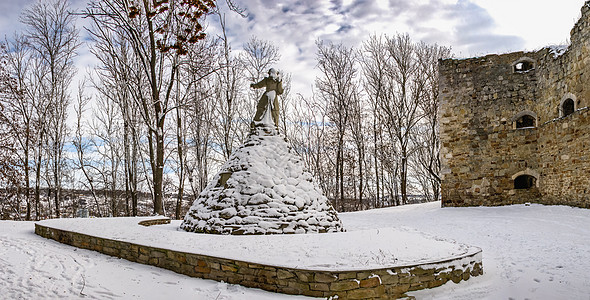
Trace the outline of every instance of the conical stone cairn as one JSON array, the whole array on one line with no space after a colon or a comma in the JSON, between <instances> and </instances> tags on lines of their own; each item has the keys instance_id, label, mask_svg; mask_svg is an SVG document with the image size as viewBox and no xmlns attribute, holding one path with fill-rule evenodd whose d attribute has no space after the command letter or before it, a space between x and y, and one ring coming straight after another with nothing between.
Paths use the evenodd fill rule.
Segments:
<instances>
[{"instance_id":1,"label":"conical stone cairn","mask_svg":"<svg viewBox=\"0 0 590 300\"><path fill-rule=\"evenodd\" d=\"M305 171L302 161L290 147L283 136L279 134L274 125L258 123L252 129L244 144L235 151L208 185L199 195L186 215L180 227L186 231L203 233L245 235L252 234L282 234L340 232L343 228L336 212L322 193L310 173Z\"/></svg>"}]
</instances>

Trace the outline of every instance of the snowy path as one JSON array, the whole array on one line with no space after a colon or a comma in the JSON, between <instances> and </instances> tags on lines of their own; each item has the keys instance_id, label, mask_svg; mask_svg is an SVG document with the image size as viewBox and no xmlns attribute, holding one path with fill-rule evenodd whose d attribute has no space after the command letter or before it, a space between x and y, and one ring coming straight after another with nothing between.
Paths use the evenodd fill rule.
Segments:
<instances>
[{"instance_id":1,"label":"snowy path","mask_svg":"<svg viewBox=\"0 0 590 300\"><path fill-rule=\"evenodd\" d=\"M483 249L484 275L456 284L450 282L439 288L410 293L420 299L590 299L590 210L561 206L521 205L502 207L451 208L440 209L440 202L345 214L340 215L346 228L363 229L385 227L407 226L443 238L477 246Z\"/></svg>"},{"instance_id":2,"label":"snowy path","mask_svg":"<svg viewBox=\"0 0 590 300\"><path fill-rule=\"evenodd\" d=\"M207 280L192 278L169 271L103 255L96 252L76 248L34 235L34 222L18 222L0 221L0 300L23 299L198 299L238 300L245 299L260 299L264 300L281 299L311 299L306 297L294 297Z\"/></svg>"},{"instance_id":3,"label":"snowy path","mask_svg":"<svg viewBox=\"0 0 590 300\"><path fill-rule=\"evenodd\" d=\"M590 210L558 206L525 205L487 208L440 208L440 202L361 212L341 214L344 225L349 231L392 227L396 228L403 227L443 238L481 247L483 251L484 275L456 284L450 282L439 288L410 293L420 299L573 299L590 300ZM183 276L169 271L114 258L94 252L78 249L36 236L33 223L0 221L0 299L165 299L169 298L190 299L306 299L302 297L289 296Z\"/></svg>"}]
</instances>

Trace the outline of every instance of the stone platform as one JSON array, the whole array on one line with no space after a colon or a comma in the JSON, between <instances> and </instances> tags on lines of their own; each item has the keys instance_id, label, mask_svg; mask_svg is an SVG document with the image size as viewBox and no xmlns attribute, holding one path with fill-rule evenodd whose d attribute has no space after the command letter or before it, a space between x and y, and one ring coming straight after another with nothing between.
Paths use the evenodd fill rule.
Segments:
<instances>
[{"instance_id":1,"label":"stone platform","mask_svg":"<svg viewBox=\"0 0 590 300\"><path fill-rule=\"evenodd\" d=\"M149 226L170 223L170 219L159 217L139 218L65 219L44 220L35 224L35 234L67 244L140 263L156 266L189 276L226 282L281 293L322 297L328 297L338 295L339 299L393 299L403 296L405 292L440 286L449 281L458 282L483 274L481 249L424 236L417 232L397 232L386 229L327 234L259 236L229 236L189 233L177 230L178 222L173 225ZM348 244L359 256L356 261L352 258L351 264L328 262L320 264L312 254L333 250L321 248L334 243L339 248ZM375 251L363 239L375 239L382 253L395 252L397 248L388 240L396 240L410 246L411 250L397 255L374 255ZM301 243L308 255L301 255L295 248L291 254L285 250ZM383 240L392 245L392 249L382 249L377 240ZM256 245L270 252L257 254ZM374 263L362 264L357 261L371 261ZM264 245L279 245L270 249ZM355 256L344 252L347 257ZM318 247L309 247L316 243Z\"/></svg>"}]
</instances>

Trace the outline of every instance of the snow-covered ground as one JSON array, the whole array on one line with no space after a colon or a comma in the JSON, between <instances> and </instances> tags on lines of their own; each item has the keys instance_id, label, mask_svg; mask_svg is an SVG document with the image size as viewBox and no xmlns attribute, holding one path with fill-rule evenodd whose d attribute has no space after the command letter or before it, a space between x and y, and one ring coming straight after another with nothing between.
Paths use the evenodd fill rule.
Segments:
<instances>
[{"instance_id":1,"label":"snow-covered ground","mask_svg":"<svg viewBox=\"0 0 590 300\"><path fill-rule=\"evenodd\" d=\"M175 220L169 224L146 227L137 223L142 220L147 220L151 218L91 218L87 219L55 219L40 221L41 225L72 232L154 247L204 255L291 268L300 268L310 270L323 270L342 271L376 269L438 262L480 252L479 248L434 238L407 228L386 228L358 230L349 232L316 234L288 234L237 236L192 233L179 229L181 221Z\"/></svg>"},{"instance_id":2,"label":"snow-covered ground","mask_svg":"<svg viewBox=\"0 0 590 300\"><path fill-rule=\"evenodd\" d=\"M417 231L446 239L481 247L483 251L484 275L456 284L450 282L439 288L410 293L420 299L590 299L590 210L559 206L523 205L487 208L440 208L440 202L431 203L352 213L340 214L341 219L348 231L369 230L381 228L401 228L405 231ZM94 298L103 299L161 299L166 298L209 299L301 299L305 298L277 294L206 280L191 278L165 270L134 263L85 250L78 249L36 236L33 223L0 221L0 299Z\"/></svg>"},{"instance_id":3,"label":"snow-covered ground","mask_svg":"<svg viewBox=\"0 0 590 300\"><path fill-rule=\"evenodd\" d=\"M409 293L420 299L590 299L590 210L563 206L519 205L500 207L440 208L440 202L353 213L341 214L344 227L358 229L380 227L405 226L446 239L452 239L482 248L484 275L456 284L450 282L439 288Z\"/></svg>"},{"instance_id":4,"label":"snow-covered ground","mask_svg":"<svg viewBox=\"0 0 590 300\"><path fill-rule=\"evenodd\" d=\"M284 295L208 280L193 278L155 267L139 264L66 245L34 235L34 222L0 221L0 300L25 299L196 299L238 300L243 299L279 300L284 299L311 299L306 297Z\"/></svg>"}]
</instances>

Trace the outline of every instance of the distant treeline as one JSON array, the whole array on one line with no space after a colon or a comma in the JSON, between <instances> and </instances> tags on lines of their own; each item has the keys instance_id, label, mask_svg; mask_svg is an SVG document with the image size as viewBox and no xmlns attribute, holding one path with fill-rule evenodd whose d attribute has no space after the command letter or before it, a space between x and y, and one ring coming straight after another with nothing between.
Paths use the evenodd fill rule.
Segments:
<instances>
[{"instance_id":1,"label":"distant treeline","mask_svg":"<svg viewBox=\"0 0 590 300\"><path fill-rule=\"evenodd\" d=\"M77 197L85 197L92 217L162 214L180 218L219 167L246 137L260 91L249 89L249 83L262 79L269 69L280 61L280 50L272 42L253 37L236 52L225 34L225 13L244 13L229 0L222 9L212 2L199 6L190 1L142 2L119 0L91 0L84 10L73 13L66 0L48 0L36 3L23 12L21 19L26 28L3 43L0 60L0 174L2 218L31 220L75 215ZM437 60L450 55L449 48L412 41L407 34L393 36L372 36L356 48L317 40L317 64L320 74L316 79L312 96L306 97L291 89L291 76L286 69L283 78L284 91L280 103L280 130L299 154L325 194L340 212L411 203L410 194L423 195L428 202L439 199L440 170L437 113L438 103ZM91 23L85 31L91 51L100 63L74 88L73 76L81 72L73 62L80 48L82 32L74 26L77 17L85 17ZM221 33L217 36L203 34L204 22L219 22ZM74 151L66 151L66 145L73 145Z\"/></svg>"}]
</instances>

